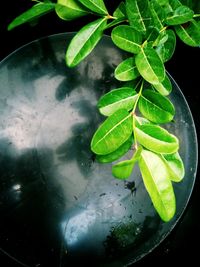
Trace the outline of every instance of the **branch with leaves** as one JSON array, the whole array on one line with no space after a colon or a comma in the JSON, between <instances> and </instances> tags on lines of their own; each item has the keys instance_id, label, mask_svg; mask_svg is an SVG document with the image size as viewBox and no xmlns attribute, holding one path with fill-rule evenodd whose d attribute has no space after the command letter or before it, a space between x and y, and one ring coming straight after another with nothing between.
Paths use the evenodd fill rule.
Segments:
<instances>
[{"instance_id":1,"label":"branch with leaves","mask_svg":"<svg viewBox=\"0 0 200 267\"><path fill-rule=\"evenodd\" d=\"M175 107L168 97L172 90L172 84L166 72L164 64L172 58L176 45L176 37L180 38L185 44L195 47L200 46L200 2L187 0L126 0L121 2L113 14L110 14L103 0L59 0L55 3L47 1L36 1L33 7L12 21L8 27L10 30L26 22L30 22L54 10L60 19L69 21L93 14L96 20L84 26L74 37L67 48L66 57L66 62L69 67L74 67L87 57L101 39L107 29L112 28L111 39L115 45L130 55L116 67L114 74L116 79L125 83L121 88L117 88L102 96L98 102L98 107L101 114L107 117L97 130L91 141L91 149L96 155L97 162L106 163L114 162L112 168L113 176L119 179L128 179L132 173L134 166L138 163L146 189L156 210L163 221L168 221L173 218L176 208L175 195L173 189L173 182L180 182L184 176L184 165L179 154L179 141L177 137L165 129L164 124L173 121L175 114ZM130 159L116 162L132 148L134 153Z\"/></svg>"}]
</instances>

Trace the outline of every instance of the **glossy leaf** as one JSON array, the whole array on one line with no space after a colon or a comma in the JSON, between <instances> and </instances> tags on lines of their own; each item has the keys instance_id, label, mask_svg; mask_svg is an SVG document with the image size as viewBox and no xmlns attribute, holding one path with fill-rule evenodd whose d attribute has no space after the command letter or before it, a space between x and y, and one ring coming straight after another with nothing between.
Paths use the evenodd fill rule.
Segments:
<instances>
[{"instance_id":1,"label":"glossy leaf","mask_svg":"<svg viewBox=\"0 0 200 267\"><path fill-rule=\"evenodd\" d=\"M141 152L141 156L139 160L139 165L142 175L145 187L148 193L155 208L162 220L166 222L170 221L173 217L175 213L176 208L176 204L175 197L173 189L172 184L169 178L169 174L165 164L159 156L151 151L144 150Z\"/></svg>"},{"instance_id":2,"label":"glossy leaf","mask_svg":"<svg viewBox=\"0 0 200 267\"><path fill-rule=\"evenodd\" d=\"M175 27L176 32L180 39L186 44L190 46L197 47L195 46L200 46L200 23L198 24L195 20L191 20L188 24L184 25L179 25Z\"/></svg>"},{"instance_id":3,"label":"glossy leaf","mask_svg":"<svg viewBox=\"0 0 200 267\"><path fill-rule=\"evenodd\" d=\"M171 58L174 53L176 45L176 36L173 30L170 29L166 31L168 38L166 42L162 44L160 44L157 48L156 46L156 51L162 60L163 62L167 62Z\"/></svg>"},{"instance_id":4,"label":"glossy leaf","mask_svg":"<svg viewBox=\"0 0 200 267\"><path fill-rule=\"evenodd\" d=\"M125 3L123 2L121 2L115 11L114 10L113 16L117 18L121 18L126 16L126 10Z\"/></svg>"},{"instance_id":5,"label":"glossy leaf","mask_svg":"<svg viewBox=\"0 0 200 267\"><path fill-rule=\"evenodd\" d=\"M128 152L132 145L134 140L132 134L129 139L118 148L118 149L111 153L106 155L97 155L96 158L98 162L103 163L109 163L114 161L118 159L124 155L124 154Z\"/></svg>"},{"instance_id":6,"label":"glossy leaf","mask_svg":"<svg viewBox=\"0 0 200 267\"><path fill-rule=\"evenodd\" d=\"M149 120L153 122L158 124L161 123L166 123L172 121L173 118L175 114L175 109L173 105L168 98L167 98L159 93L155 92L151 90L145 90L140 98L138 107L143 116Z\"/></svg>"},{"instance_id":7,"label":"glossy leaf","mask_svg":"<svg viewBox=\"0 0 200 267\"><path fill-rule=\"evenodd\" d=\"M129 21L130 25L136 30L140 32L145 33L147 29L151 22L151 16L149 6L149 1L147 0L126 0L126 11Z\"/></svg>"},{"instance_id":8,"label":"glossy leaf","mask_svg":"<svg viewBox=\"0 0 200 267\"><path fill-rule=\"evenodd\" d=\"M183 162L178 152L177 152L173 154L163 154L162 156L167 167L170 175L170 179L175 182L180 182L183 178L185 174L185 171Z\"/></svg>"},{"instance_id":9,"label":"glossy leaf","mask_svg":"<svg viewBox=\"0 0 200 267\"><path fill-rule=\"evenodd\" d=\"M31 8L20 15L13 20L8 26L8 30L11 30L16 27L25 23L30 22L52 11L55 9L55 4L51 3L42 3L42 2L40 3L35 5Z\"/></svg>"},{"instance_id":10,"label":"glossy leaf","mask_svg":"<svg viewBox=\"0 0 200 267\"><path fill-rule=\"evenodd\" d=\"M90 53L94 48L97 44L101 38L103 34L103 30L105 29L106 25L106 20L107 19L103 18L90 23L82 28L75 36L70 43L66 54L66 62L69 67L73 67L80 63L86 56L90 54Z\"/></svg>"},{"instance_id":11,"label":"glossy leaf","mask_svg":"<svg viewBox=\"0 0 200 267\"><path fill-rule=\"evenodd\" d=\"M98 129L94 135L92 139L91 146L92 151L97 154L100 155L106 155L113 152L114 151L119 148L122 144L128 140L132 133L132 115L128 113L128 111L124 109L120 109L113 114L104 121L104 122Z\"/></svg>"},{"instance_id":12,"label":"glossy leaf","mask_svg":"<svg viewBox=\"0 0 200 267\"><path fill-rule=\"evenodd\" d=\"M131 88L126 87L122 87L124 88L115 89L102 96L98 102L98 107L100 111L100 113L106 116L110 116L111 115L115 112L120 109L124 109L128 111L129 111L134 108L133 107L138 95L137 96L137 92Z\"/></svg>"},{"instance_id":13,"label":"glossy leaf","mask_svg":"<svg viewBox=\"0 0 200 267\"><path fill-rule=\"evenodd\" d=\"M163 25L163 21L165 17L165 15L163 9L159 4L159 3L155 1L151 1L150 4L150 9L153 21L153 25L155 29L156 28L159 32L160 31L162 30L164 26Z\"/></svg>"},{"instance_id":14,"label":"glossy leaf","mask_svg":"<svg viewBox=\"0 0 200 267\"><path fill-rule=\"evenodd\" d=\"M58 0L56 6L55 5L55 10L57 14L61 19L66 20L71 20L76 19L80 17L84 16L88 14L88 11L84 9L82 5L80 5L77 1L73 0Z\"/></svg>"},{"instance_id":15,"label":"glossy leaf","mask_svg":"<svg viewBox=\"0 0 200 267\"><path fill-rule=\"evenodd\" d=\"M123 50L133 53L139 53L141 49L142 37L142 35L131 27L127 25L122 25L115 27L112 31L111 36L113 43Z\"/></svg>"},{"instance_id":16,"label":"glossy leaf","mask_svg":"<svg viewBox=\"0 0 200 267\"><path fill-rule=\"evenodd\" d=\"M154 88L162 95L166 96L170 94L172 90L172 85L170 80L167 74L166 74L165 78L162 83L156 84L153 85Z\"/></svg>"},{"instance_id":17,"label":"glossy leaf","mask_svg":"<svg viewBox=\"0 0 200 267\"><path fill-rule=\"evenodd\" d=\"M165 77L165 69L163 63L157 53L153 48L146 46L148 47L143 48L140 53L136 55L135 60L136 65L142 77L147 81L152 84L157 84L163 81Z\"/></svg>"},{"instance_id":18,"label":"glossy leaf","mask_svg":"<svg viewBox=\"0 0 200 267\"><path fill-rule=\"evenodd\" d=\"M134 57L130 57L132 58L129 58L120 63L115 70L115 78L121 81L128 81L133 80L140 76L140 73L138 71L136 66Z\"/></svg>"},{"instance_id":19,"label":"glossy leaf","mask_svg":"<svg viewBox=\"0 0 200 267\"><path fill-rule=\"evenodd\" d=\"M182 24L187 22L193 18L194 13L191 9L187 7L182 5L183 6L180 6L173 12L169 14L165 20L166 24L169 25L177 25Z\"/></svg>"},{"instance_id":20,"label":"glossy leaf","mask_svg":"<svg viewBox=\"0 0 200 267\"><path fill-rule=\"evenodd\" d=\"M159 153L168 154L177 152L179 147L179 142L177 138L166 130L157 125L149 124L145 124L143 125L137 125L135 128L135 132L137 141L143 146L148 149L156 153Z\"/></svg>"},{"instance_id":21,"label":"glossy leaf","mask_svg":"<svg viewBox=\"0 0 200 267\"><path fill-rule=\"evenodd\" d=\"M103 0L79 0L80 4L81 3L90 10L94 12L99 14L104 15L108 14L108 12L106 8Z\"/></svg>"},{"instance_id":22,"label":"glossy leaf","mask_svg":"<svg viewBox=\"0 0 200 267\"><path fill-rule=\"evenodd\" d=\"M125 179L129 178L132 173L134 167L138 160L139 160L142 148L140 146L137 151L135 153L132 159L128 160L125 160L116 164L112 166L112 172L113 176L119 179Z\"/></svg>"}]
</instances>

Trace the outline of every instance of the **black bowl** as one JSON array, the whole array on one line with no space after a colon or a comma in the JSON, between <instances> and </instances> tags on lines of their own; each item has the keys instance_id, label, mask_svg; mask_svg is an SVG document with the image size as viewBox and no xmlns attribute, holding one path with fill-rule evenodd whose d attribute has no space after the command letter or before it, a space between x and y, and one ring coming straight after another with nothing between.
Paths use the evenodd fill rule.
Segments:
<instances>
[{"instance_id":1,"label":"black bowl","mask_svg":"<svg viewBox=\"0 0 200 267\"><path fill-rule=\"evenodd\" d=\"M184 180L180 183L174 185L177 202L177 210L173 219L168 223L162 222L155 211L143 184L140 173L136 167L130 179L126 182L114 179L111 173L111 164L98 164L90 150L90 139L103 118L98 112L96 104L100 96L111 89L120 87L121 83L115 80L113 74L115 68L127 55L115 47L109 37L105 36L92 53L78 67L71 69L66 67L65 60L66 47L74 34L58 34L35 41L17 50L0 63L0 69L0 154L0 250L14 259L24 266L52 266L56 267L73 266L127 266L137 261L149 253L164 240L174 227L180 218L189 200L195 180L197 164L197 141L195 128L191 113L186 101L175 81L171 78L173 85L173 92L170 97L176 108L175 123L165 126L179 137L180 143L180 153L185 165L186 172Z\"/></svg>"}]
</instances>

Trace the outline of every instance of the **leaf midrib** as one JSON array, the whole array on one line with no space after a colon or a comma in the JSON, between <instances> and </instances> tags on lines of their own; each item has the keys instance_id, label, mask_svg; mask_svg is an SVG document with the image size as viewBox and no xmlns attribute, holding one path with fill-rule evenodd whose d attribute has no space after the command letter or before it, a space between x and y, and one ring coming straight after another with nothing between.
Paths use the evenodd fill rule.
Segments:
<instances>
[{"instance_id":1,"label":"leaf midrib","mask_svg":"<svg viewBox=\"0 0 200 267\"><path fill-rule=\"evenodd\" d=\"M120 100L109 104L104 106L98 107L101 109L105 108L109 108L114 105L127 101L131 99L132 97L134 99L137 95L136 93L135 95L127 97L128 98L124 98Z\"/></svg>"}]
</instances>

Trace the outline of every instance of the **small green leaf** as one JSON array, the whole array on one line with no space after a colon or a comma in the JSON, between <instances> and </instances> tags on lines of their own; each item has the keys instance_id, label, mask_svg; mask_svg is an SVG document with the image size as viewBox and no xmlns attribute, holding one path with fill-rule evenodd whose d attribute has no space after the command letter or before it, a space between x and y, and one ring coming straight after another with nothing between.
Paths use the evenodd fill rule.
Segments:
<instances>
[{"instance_id":1,"label":"small green leaf","mask_svg":"<svg viewBox=\"0 0 200 267\"><path fill-rule=\"evenodd\" d=\"M119 64L115 70L115 78L121 81L130 81L135 79L140 76L140 73L138 71L136 66L134 57L130 57Z\"/></svg>"},{"instance_id":2,"label":"small green leaf","mask_svg":"<svg viewBox=\"0 0 200 267\"><path fill-rule=\"evenodd\" d=\"M163 9L159 4L159 3L155 1L151 1L150 4L150 8L153 21L154 28L155 28L159 31L161 31L163 28L163 21L165 17L164 11Z\"/></svg>"},{"instance_id":3,"label":"small green leaf","mask_svg":"<svg viewBox=\"0 0 200 267\"><path fill-rule=\"evenodd\" d=\"M114 10L113 16L117 18L127 17L126 16L126 10L125 3L123 2L121 2L115 11Z\"/></svg>"},{"instance_id":4,"label":"small green leaf","mask_svg":"<svg viewBox=\"0 0 200 267\"><path fill-rule=\"evenodd\" d=\"M31 21L40 17L54 10L55 8L55 4L51 3L42 3L42 2L40 3L35 5L31 8L20 15L13 20L8 26L8 30L11 30L18 26Z\"/></svg>"},{"instance_id":5,"label":"small green leaf","mask_svg":"<svg viewBox=\"0 0 200 267\"><path fill-rule=\"evenodd\" d=\"M124 154L128 152L132 145L134 140L132 134L129 139L118 148L118 149L111 153L106 155L97 155L96 158L98 162L103 163L109 163L114 161L118 159L124 155Z\"/></svg>"},{"instance_id":6,"label":"small green leaf","mask_svg":"<svg viewBox=\"0 0 200 267\"><path fill-rule=\"evenodd\" d=\"M175 114L175 109L173 105L168 98L167 98L159 93L153 91L148 89L149 90L145 90L139 100L138 106L140 111L144 117L145 117L149 120L155 123L166 123L172 121L173 118Z\"/></svg>"},{"instance_id":7,"label":"small green leaf","mask_svg":"<svg viewBox=\"0 0 200 267\"><path fill-rule=\"evenodd\" d=\"M144 184L153 204L155 208L162 220L166 222L170 221L173 217L175 213L176 206L176 202L172 184L169 178L169 174L167 169L162 159L156 154L146 150L141 151L141 156L139 160L139 165L143 178Z\"/></svg>"},{"instance_id":8,"label":"small green leaf","mask_svg":"<svg viewBox=\"0 0 200 267\"><path fill-rule=\"evenodd\" d=\"M177 25L182 24L187 22L193 18L194 13L189 7L185 6L182 5L175 9L174 12L170 13L165 20L166 24L169 25Z\"/></svg>"},{"instance_id":9,"label":"small green leaf","mask_svg":"<svg viewBox=\"0 0 200 267\"><path fill-rule=\"evenodd\" d=\"M66 62L69 67L73 67L80 63L86 56L88 56L100 40L103 34L103 30L104 30L106 26L106 22L107 22L105 18L102 18L90 23L82 28L75 36L70 43L66 54Z\"/></svg>"},{"instance_id":10,"label":"small green leaf","mask_svg":"<svg viewBox=\"0 0 200 267\"><path fill-rule=\"evenodd\" d=\"M103 0L79 0L79 2L80 2L86 7L90 10L94 12L99 14L104 15L108 14L108 12L106 8Z\"/></svg>"},{"instance_id":11,"label":"small green leaf","mask_svg":"<svg viewBox=\"0 0 200 267\"><path fill-rule=\"evenodd\" d=\"M165 78L162 83L156 84L153 85L154 88L162 95L166 96L170 94L172 90L172 85L170 80L167 74L166 74Z\"/></svg>"},{"instance_id":12,"label":"small green leaf","mask_svg":"<svg viewBox=\"0 0 200 267\"><path fill-rule=\"evenodd\" d=\"M113 43L123 50L133 53L139 53L141 49L142 37L142 35L131 27L127 25L122 25L115 27L112 31L111 36Z\"/></svg>"},{"instance_id":13,"label":"small green leaf","mask_svg":"<svg viewBox=\"0 0 200 267\"><path fill-rule=\"evenodd\" d=\"M184 25L179 25L175 26L175 30L180 39L186 44L190 46L197 47L195 46L200 46L200 24L198 24L195 20L191 20L190 22Z\"/></svg>"},{"instance_id":14,"label":"small green leaf","mask_svg":"<svg viewBox=\"0 0 200 267\"><path fill-rule=\"evenodd\" d=\"M159 153L168 154L177 152L179 147L179 142L177 138L166 130L157 125L149 124L146 124L142 125L136 125L135 130L136 138L139 143L146 148L156 153Z\"/></svg>"},{"instance_id":15,"label":"small green leaf","mask_svg":"<svg viewBox=\"0 0 200 267\"><path fill-rule=\"evenodd\" d=\"M132 158L133 159L127 160L125 160L116 164L112 166L112 172L113 176L119 179L125 179L129 178L137 161L139 160L142 149L140 146Z\"/></svg>"},{"instance_id":16,"label":"small green leaf","mask_svg":"<svg viewBox=\"0 0 200 267\"><path fill-rule=\"evenodd\" d=\"M84 16L88 14L88 11L84 9L82 5L80 5L77 1L73 0L58 0L56 5L55 10L57 14L61 19L66 20L71 20L76 19L82 16Z\"/></svg>"},{"instance_id":17,"label":"small green leaf","mask_svg":"<svg viewBox=\"0 0 200 267\"><path fill-rule=\"evenodd\" d=\"M151 16L149 6L149 1L147 0L126 0L126 11L129 21L130 25L136 30L142 33L145 33L151 22Z\"/></svg>"},{"instance_id":18,"label":"small green leaf","mask_svg":"<svg viewBox=\"0 0 200 267\"><path fill-rule=\"evenodd\" d=\"M185 174L185 171L183 162L178 152L177 152L173 154L163 154L162 156L167 167L170 175L170 179L175 182L180 182L183 178Z\"/></svg>"},{"instance_id":19,"label":"small green leaf","mask_svg":"<svg viewBox=\"0 0 200 267\"><path fill-rule=\"evenodd\" d=\"M176 36L173 30L170 29L166 31L168 38L166 42L161 44L160 45L156 47L156 51L160 57L163 62L167 62L171 58L174 53L176 45Z\"/></svg>"},{"instance_id":20,"label":"small green leaf","mask_svg":"<svg viewBox=\"0 0 200 267\"><path fill-rule=\"evenodd\" d=\"M93 152L99 155L106 155L111 153L117 149L125 142L128 140L132 133L132 126L133 124L132 115L128 113L128 111L124 109L120 109L113 114L105 120L103 124L101 125L100 126L94 135L91 142L91 148Z\"/></svg>"},{"instance_id":21,"label":"small green leaf","mask_svg":"<svg viewBox=\"0 0 200 267\"><path fill-rule=\"evenodd\" d=\"M107 24L106 30L107 29L108 29L117 25L127 20L126 19L125 17L121 17L119 18L118 18L114 20Z\"/></svg>"},{"instance_id":22,"label":"small green leaf","mask_svg":"<svg viewBox=\"0 0 200 267\"><path fill-rule=\"evenodd\" d=\"M135 62L139 72L143 78L147 81L152 84L157 84L163 81L165 77L165 69L163 63L157 53L153 48L146 46L148 47L143 48L140 53L136 55L135 60Z\"/></svg>"},{"instance_id":23,"label":"small green leaf","mask_svg":"<svg viewBox=\"0 0 200 267\"><path fill-rule=\"evenodd\" d=\"M98 107L100 111L100 113L106 116L110 116L111 115L115 112L120 109L125 109L128 111L129 111L134 108L133 107L138 95L137 96L137 92L131 88L125 87L121 87L123 88L115 89L102 96L98 102Z\"/></svg>"}]
</instances>

